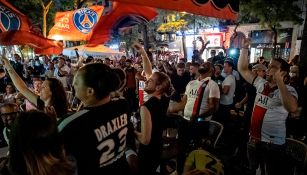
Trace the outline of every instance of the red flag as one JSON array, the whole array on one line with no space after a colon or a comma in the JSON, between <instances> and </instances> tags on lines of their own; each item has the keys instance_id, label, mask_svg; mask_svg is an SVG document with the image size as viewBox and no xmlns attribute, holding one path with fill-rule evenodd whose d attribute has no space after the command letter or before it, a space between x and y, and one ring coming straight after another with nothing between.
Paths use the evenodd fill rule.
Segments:
<instances>
[{"instance_id":1,"label":"red flag","mask_svg":"<svg viewBox=\"0 0 307 175\"><path fill-rule=\"evenodd\" d=\"M15 30L19 30L30 31L30 23L28 19L25 15L20 12L5 0L0 0L0 28L1 32L5 32Z\"/></svg>"},{"instance_id":2,"label":"red flag","mask_svg":"<svg viewBox=\"0 0 307 175\"><path fill-rule=\"evenodd\" d=\"M60 12L56 13L55 22L55 24L52 28L49 33L48 38L53 39L59 40L80 41L85 41L89 40L92 34L92 29L94 28L98 21L101 15L104 8L103 6L91 6L93 7L86 8L82 8L74 11Z\"/></svg>"},{"instance_id":3,"label":"red flag","mask_svg":"<svg viewBox=\"0 0 307 175\"><path fill-rule=\"evenodd\" d=\"M46 49L51 48L55 48L56 52L55 54L61 53L63 49L63 44L43 37L36 34L31 30L31 25L28 19L25 15L20 12L5 0L0 0L0 42L1 45L29 45L35 49L39 49L42 53Z\"/></svg>"},{"instance_id":4,"label":"red flag","mask_svg":"<svg viewBox=\"0 0 307 175\"><path fill-rule=\"evenodd\" d=\"M191 13L200 15L225 19L236 20L239 9L239 0L227 0L229 1L223 0L166 0L168 1L162 0L113 0L116 1L126 3L134 4L164 9L179 11Z\"/></svg>"},{"instance_id":5,"label":"red flag","mask_svg":"<svg viewBox=\"0 0 307 175\"><path fill-rule=\"evenodd\" d=\"M151 20L158 15L155 8L146 7L137 5L122 3L114 2L113 5L112 10L107 14L101 17L98 23L94 29L93 34L89 42L89 46L93 45L97 45L105 42L109 40L112 31L119 31L117 30L124 27L128 27L139 23L146 22L150 21Z\"/></svg>"},{"instance_id":6,"label":"red flag","mask_svg":"<svg viewBox=\"0 0 307 175\"><path fill-rule=\"evenodd\" d=\"M0 44L5 45L22 45L26 43L30 46L34 48L37 52L34 52L40 54L46 53L51 54L59 54L62 52L63 48L63 44L59 42L52 40L47 39L41 36L39 36L27 31L23 31L19 30L20 31L13 31L5 32L0 34ZM47 53L48 49L52 49L56 52L52 53Z\"/></svg>"}]
</instances>

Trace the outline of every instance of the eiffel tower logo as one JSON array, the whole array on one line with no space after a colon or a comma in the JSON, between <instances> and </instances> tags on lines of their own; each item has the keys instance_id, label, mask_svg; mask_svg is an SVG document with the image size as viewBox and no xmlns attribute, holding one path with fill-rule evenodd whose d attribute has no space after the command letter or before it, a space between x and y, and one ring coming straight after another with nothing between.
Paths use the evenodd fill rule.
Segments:
<instances>
[{"instance_id":1,"label":"eiffel tower logo","mask_svg":"<svg viewBox=\"0 0 307 175\"><path fill-rule=\"evenodd\" d=\"M89 17L86 13L84 19L79 23L85 28L92 28L94 24L93 24L89 18Z\"/></svg>"}]
</instances>

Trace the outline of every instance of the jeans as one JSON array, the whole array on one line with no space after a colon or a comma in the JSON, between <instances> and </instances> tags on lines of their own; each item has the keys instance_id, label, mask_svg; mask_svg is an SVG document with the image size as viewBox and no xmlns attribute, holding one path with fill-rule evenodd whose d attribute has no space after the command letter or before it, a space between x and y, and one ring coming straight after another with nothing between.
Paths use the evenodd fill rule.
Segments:
<instances>
[{"instance_id":1,"label":"jeans","mask_svg":"<svg viewBox=\"0 0 307 175\"><path fill-rule=\"evenodd\" d=\"M294 162L290 156L286 153L285 149L285 145L279 145L271 143L264 142L258 141L251 139L248 144L248 157L249 161L250 169L253 174L255 174L258 167L260 165L261 170L261 174L270 175L293 175L294 173Z\"/></svg>"}]
</instances>

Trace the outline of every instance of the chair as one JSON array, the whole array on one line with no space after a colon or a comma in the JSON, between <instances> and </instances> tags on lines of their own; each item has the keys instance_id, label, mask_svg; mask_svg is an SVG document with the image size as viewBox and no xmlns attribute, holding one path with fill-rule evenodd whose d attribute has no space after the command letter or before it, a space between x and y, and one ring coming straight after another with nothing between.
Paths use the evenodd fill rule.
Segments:
<instances>
[{"instance_id":1,"label":"chair","mask_svg":"<svg viewBox=\"0 0 307 175\"><path fill-rule=\"evenodd\" d=\"M187 135L188 121L184 119L181 115L174 114L170 114L165 117L165 119L163 123L163 128L164 128L162 137L163 145L161 159L161 163L158 169L159 169L158 174L169 174L169 165L174 164L171 169L175 170L177 166L177 162L176 159L179 154L183 152L184 152L184 142L186 139Z\"/></svg>"},{"instance_id":2,"label":"chair","mask_svg":"<svg viewBox=\"0 0 307 175\"><path fill-rule=\"evenodd\" d=\"M290 138L286 138L286 151L288 155L292 157L295 161L296 162L295 171L295 175L304 174L305 170L306 172L307 160L307 145L304 143L300 141Z\"/></svg>"},{"instance_id":3,"label":"chair","mask_svg":"<svg viewBox=\"0 0 307 175\"><path fill-rule=\"evenodd\" d=\"M173 158L177 155L180 150L181 145L180 143L186 138L183 138L186 133L186 130L188 123L181 115L174 114L171 114L167 115L164 121L163 128L164 128L162 137L163 143L163 148L162 159L168 159Z\"/></svg>"},{"instance_id":4,"label":"chair","mask_svg":"<svg viewBox=\"0 0 307 175\"><path fill-rule=\"evenodd\" d=\"M212 120L210 121L209 122L209 140L211 141L211 145L214 149L215 148L218 141L222 133L224 128L222 124L216 121Z\"/></svg>"}]
</instances>

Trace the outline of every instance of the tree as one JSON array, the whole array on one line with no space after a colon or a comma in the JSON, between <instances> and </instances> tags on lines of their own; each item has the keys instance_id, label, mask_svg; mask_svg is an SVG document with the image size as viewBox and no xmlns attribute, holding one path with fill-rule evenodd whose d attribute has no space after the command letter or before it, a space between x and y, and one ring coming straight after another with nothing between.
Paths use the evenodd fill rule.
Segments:
<instances>
[{"instance_id":1,"label":"tree","mask_svg":"<svg viewBox=\"0 0 307 175\"><path fill-rule=\"evenodd\" d=\"M42 1L44 0L39 0L40 4L42 8L43 22L43 36L46 37L47 35L47 20L46 22L47 15L53 2L53 0L51 0L45 4L46 3Z\"/></svg>"},{"instance_id":2,"label":"tree","mask_svg":"<svg viewBox=\"0 0 307 175\"><path fill-rule=\"evenodd\" d=\"M139 32L140 25L135 25L135 26L123 29L119 31L113 31L113 33L111 35L111 39L108 43L109 45L113 45L114 44L118 45L122 47L124 47L126 54L127 58L129 56L128 54L133 43L140 37ZM126 43L123 45L121 45L121 43Z\"/></svg>"},{"instance_id":3,"label":"tree","mask_svg":"<svg viewBox=\"0 0 307 175\"><path fill-rule=\"evenodd\" d=\"M25 0L19 1L13 0L9 0L10 3L15 7L28 16L33 26L39 28L40 30L39 32L45 36L46 38L47 32L54 24L54 20L55 14L57 11L61 11L72 10L73 8L73 2L70 0Z\"/></svg>"},{"instance_id":4,"label":"tree","mask_svg":"<svg viewBox=\"0 0 307 175\"><path fill-rule=\"evenodd\" d=\"M295 24L301 24L303 20L300 16L302 12L299 6L295 3L293 3L299 1L297 0L290 0L292 1L286 0L241 0L240 7L240 12L241 16L245 16L248 15L259 19L259 23L263 26L261 27L267 27L273 31L274 35L273 45L274 45L273 53L274 57L276 53L277 37L277 27L281 27L280 22L285 21L291 21Z\"/></svg>"}]
</instances>

